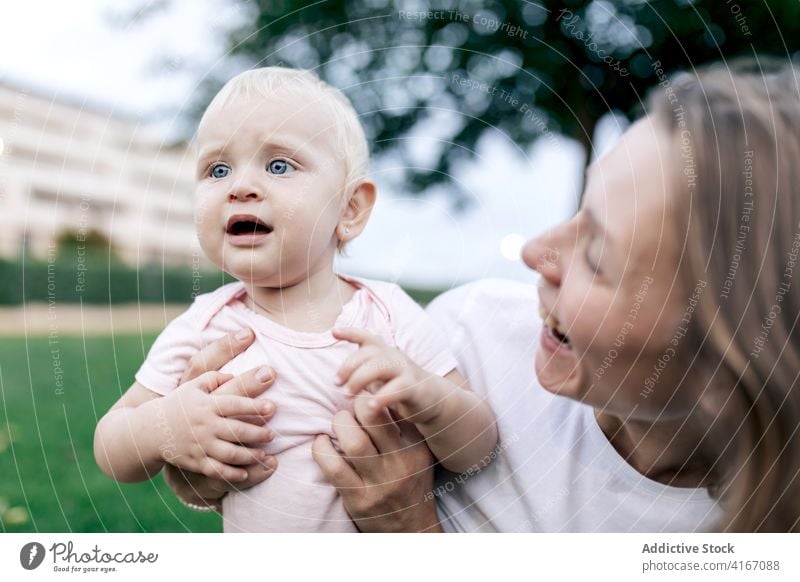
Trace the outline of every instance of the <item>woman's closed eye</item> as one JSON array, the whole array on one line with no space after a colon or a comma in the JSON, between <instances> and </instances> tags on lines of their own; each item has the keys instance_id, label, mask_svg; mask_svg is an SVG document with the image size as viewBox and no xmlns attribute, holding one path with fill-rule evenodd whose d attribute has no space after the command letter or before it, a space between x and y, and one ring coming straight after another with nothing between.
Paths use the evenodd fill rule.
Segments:
<instances>
[{"instance_id":1,"label":"woman's closed eye","mask_svg":"<svg viewBox=\"0 0 800 582\"><path fill-rule=\"evenodd\" d=\"M210 177L217 179L221 179L225 178L229 176L231 172L231 168L227 164L221 163L215 163L210 167L209 172Z\"/></svg>"},{"instance_id":2,"label":"woman's closed eye","mask_svg":"<svg viewBox=\"0 0 800 582\"><path fill-rule=\"evenodd\" d=\"M599 275L602 271L599 265L599 258L602 254L602 243L597 243L595 238L592 238L586 246L585 260L592 272ZM600 250L597 249L598 245Z\"/></svg>"},{"instance_id":3,"label":"woman's closed eye","mask_svg":"<svg viewBox=\"0 0 800 582\"><path fill-rule=\"evenodd\" d=\"M283 175L288 174L295 171L296 169L291 163L286 160L282 159L277 159L270 162L267 167L268 172L272 174L279 175Z\"/></svg>"}]
</instances>

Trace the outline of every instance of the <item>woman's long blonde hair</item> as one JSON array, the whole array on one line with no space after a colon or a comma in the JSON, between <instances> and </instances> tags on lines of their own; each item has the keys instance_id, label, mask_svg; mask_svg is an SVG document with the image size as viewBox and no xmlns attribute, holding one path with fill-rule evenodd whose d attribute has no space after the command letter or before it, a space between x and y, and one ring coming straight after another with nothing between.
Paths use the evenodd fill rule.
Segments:
<instances>
[{"instance_id":1,"label":"woman's long blonde hair","mask_svg":"<svg viewBox=\"0 0 800 582\"><path fill-rule=\"evenodd\" d=\"M714 470L726 518L720 529L728 531L800 531L800 334L797 329L800 312L800 73L788 63L750 61L731 64L718 64L694 74L680 74L653 91L650 97L650 115L668 127L676 144L676 183L679 190L679 230L686 238L680 266L680 275L687 286L703 278L709 285L697 308L689 345L698 353L694 363L711 372L699 403L709 427L709 439L714 448Z\"/></svg>"}]
</instances>

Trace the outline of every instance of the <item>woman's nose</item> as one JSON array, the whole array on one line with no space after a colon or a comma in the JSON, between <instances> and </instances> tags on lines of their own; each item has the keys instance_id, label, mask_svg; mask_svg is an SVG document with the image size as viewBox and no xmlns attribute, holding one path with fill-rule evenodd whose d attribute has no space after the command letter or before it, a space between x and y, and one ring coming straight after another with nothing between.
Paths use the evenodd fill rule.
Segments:
<instances>
[{"instance_id":1,"label":"woman's nose","mask_svg":"<svg viewBox=\"0 0 800 582\"><path fill-rule=\"evenodd\" d=\"M549 231L528 241L523 248L522 257L525 264L532 269L536 271L552 286L559 286L561 282L561 252L556 244L556 238L553 231Z\"/></svg>"}]
</instances>

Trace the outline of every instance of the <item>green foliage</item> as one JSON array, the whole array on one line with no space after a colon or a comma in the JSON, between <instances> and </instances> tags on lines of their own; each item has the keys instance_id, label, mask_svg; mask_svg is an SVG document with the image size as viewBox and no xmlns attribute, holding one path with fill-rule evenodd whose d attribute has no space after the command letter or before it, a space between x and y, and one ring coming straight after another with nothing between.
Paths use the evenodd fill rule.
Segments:
<instances>
[{"instance_id":1,"label":"green foliage","mask_svg":"<svg viewBox=\"0 0 800 582\"><path fill-rule=\"evenodd\" d=\"M62 232L55 242L57 249L57 257L63 260L73 260L80 256L89 261L98 262L113 260L118 259L110 241L106 236L99 232L93 230L82 235L73 231L66 231Z\"/></svg>"},{"instance_id":2,"label":"green foliage","mask_svg":"<svg viewBox=\"0 0 800 582\"><path fill-rule=\"evenodd\" d=\"M162 303L189 304L197 294L209 292L235 279L224 273L203 271L199 273L189 269L165 268L159 265L147 265L135 268L116 262L88 261L83 269L81 264L61 256L50 263L28 259L19 262L0 259L0 305L14 305L30 302L50 303L57 302L96 304L139 303ZM435 289L405 289L420 304L425 305L435 298L443 290Z\"/></svg>"},{"instance_id":3,"label":"green foliage","mask_svg":"<svg viewBox=\"0 0 800 582\"><path fill-rule=\"evenodd\" d=\"M0 339L0 393L3 411L0 415L0 526L0 532L56 532L221 531L221 519L216 515L196 513L181 506L160 477L140 484L120 484L103 475L94 461L93 434L97 421L128 387L154 337L116 337Z\"/></svg>"},{"instance_id":4,"label":"green foliage","mask_svg":"<svg viewBox=\"0 0 800 582\"><path fill-rule=\"evenodd\" d=\"M0 304L20 304L26 302L81 302L91 304L105 304L139 302L174 303L190 303L197 294L213 290L233 279L220 272L195 272L187 268L164 267L160 265L145 265L137 268L96 257L77 262L74 255L62 252L49 261L38 261L28 258L21 261L0 260Z\"/></svg>"},{"instance_id":5,"label":"green foliage","mask_svg":"<svg viewBox=\"0 0 800 582\"><path fill-rule=\"evenodd\" d=\"M238 5L244 10L243 24L229 35L226 59L212 72L195 106L198 113L222 83L240 68L276 64L315 69L322 77L346 91L362 115L375 150L399 153L410 166L408 135L420 124L433 124L441 150L426 166L413 168L402 184L415 192L447 179L455 164L474 155L476 143L488 128L497 128L523 147L550 130L575 138L588 148L597 120L610 110L634 116L647 90L657 83L653 62L659 61L664 72L688 69L723 58L767 52L786 57L796 52L800 29L800 4L795 0L771 0L768 4L711 0L625 0L605 1L436 0L420 3L397 0L299 2L256 0ZM432 12L419 17L420 8Z\"/></svg>"}]
</instances>

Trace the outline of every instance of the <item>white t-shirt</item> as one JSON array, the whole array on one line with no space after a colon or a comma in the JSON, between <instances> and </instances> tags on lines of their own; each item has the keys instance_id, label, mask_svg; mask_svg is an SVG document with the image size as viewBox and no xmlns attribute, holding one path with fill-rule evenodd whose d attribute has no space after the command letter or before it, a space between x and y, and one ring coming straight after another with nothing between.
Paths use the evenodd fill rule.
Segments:
<instances>
[{"instance_id":1,"label":"white t-shirt","mask_svg":"<svg viewBox=\"0 0 800 582\"><path fill-rule=\"evenodd\" d=\"M540 386L534 372L534 359L542 323L538 313L537 287L506 280L486 280L457 288L436 299L427 310L442 329L447 330L460 370L474 391L487 399L497 418L499 441L491 464L479 473L459 475L443 472L437 475L435 490L440 518L446 530L466 532L674 532L712 531L722 511L705 489L680 488L663 485L640 474L619 455L598 427L591 407L567 398L553 395Z\"/></svg>"}]
</instances>

